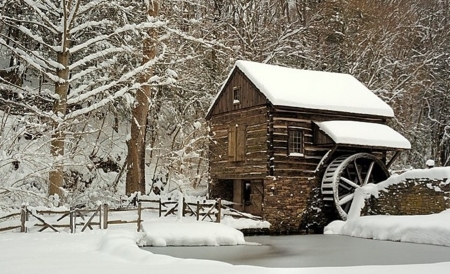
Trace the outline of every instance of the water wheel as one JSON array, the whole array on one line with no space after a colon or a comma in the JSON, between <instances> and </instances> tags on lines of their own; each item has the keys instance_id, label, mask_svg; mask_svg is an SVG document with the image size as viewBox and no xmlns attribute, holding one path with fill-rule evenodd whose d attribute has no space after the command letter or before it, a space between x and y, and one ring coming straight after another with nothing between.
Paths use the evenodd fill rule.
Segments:
<instances>
[{"instance_id":1,"label":"water wheel","mask_svg":"<svg viewBox=\"0 0 450 274\"><path fill-rule=\"evenodd\" d=\"M385 180L390 176L384 163L373 155L368 153L357 153L357 154L341 156L333 160L328 166L323 177L321 188L325 203L336 207L337 211L343 220L346 220L353 198L355 190L360 187L369 183L378 183Z\"/></svg>"}]
</instances>

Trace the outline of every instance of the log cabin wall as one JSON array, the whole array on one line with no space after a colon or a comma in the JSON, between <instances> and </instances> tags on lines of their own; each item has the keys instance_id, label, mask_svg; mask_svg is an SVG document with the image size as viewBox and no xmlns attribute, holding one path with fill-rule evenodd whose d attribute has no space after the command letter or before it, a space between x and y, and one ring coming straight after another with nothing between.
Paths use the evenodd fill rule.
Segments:
<instances>
[{"instance_id":1,"label":"log cabin wall","mask_svg":"<svg viewBox=\"0 0 450 274\"><path fill-rule=\"evenodd\" d=\"M209 164L211 180L210 193L211 197L220 197L241 204L239 209L245 210L243 190L244 182L262 184L260 212L264 219L272 223L271 233L299 233L303 223L309 223L307 211L317 200L323 201L317 194L326 164L316 174L315 170L322 158L334 145L332 140L318 129L314 122L337 120L350 120L386 124L386 118L353 114L348 114L323 110L313 110L273 106L245 75L236 68L229 78L208 114L211 140L209 151ZM301 131L302 147L300 153L289 154L289 129ZM338 148L333 155L332 160L341 154L352 154L358 152L374 153L382 157L384 152L369 149L348 147L344 149Z\"/></svg>"},{"instance_id":2,"label":"log cabin wall","mask_svg":"<svg viewBox=\"0 0 450 274\"><path fill-rule=\"evenodd\" d=\"M318 128L313 122L333 120L352 120L365 122L386 123L385 118L358 116L350 114L335 113L326 111L279 108L270 107L268 117L269 165L269 174L264 181L264 193L265 191L263 217L272 224L271 229L272 233L288 234L295 233L307 233L302 230L308 223L317 222L317 219L311 221L312 216L307 214L309 207L322 201L320 194L318 195L325 166L316 174L315 170L322 158L334 145L332 140L324 134L320 135ZM304 146L301 154L289 155L289 128L302 131ZM352 148L348 147L344 149L338 149L332 159L341 154L351 154L366 151L362 148ZM327 215L318 215L325 220L319 220L319 223L326 223ZM365 152L375 153L369 149ZM381 159L382 154L378 153Z\"/></svg>"},{"instance_id":3,"label":"log cabin wall","mask_svg":"<svg viewBox=\"0 0 450 274\"><path fill-rule=\"evenodd\" d=\"M235 110L250 108L256 106L265 106L267 102L266 98L262 95L248 78L238 69L235 69L228 81L225 85L223 89L212 108L211 116L219 115L231 112Z\"/></svg>"},{"instance_id":4,"label":"log cabin wall","mask_svg":"<svg viewBox=\"0 0 450 274\"><path fill-rule=\"evenodd\" d=\"M381 123L386 124L385 118L380 118L361 115L340 113L318 110L286 109L288 108L272 108L269 115L271 120L269 132L273 132L269 136L273 145L271 153L271 175L276 176L294 176L299 177L305 180L309 180L313 177L317 176L315 170L320 161L327 151L333 146L331 139L324 135L320 135L313 122L336 120L349 120L365 122ZM302 155L289 156L289 147L288 143L289 137L289 128L293 128L299 130L303 133L303 151ZM337 154L362 152L365 150L361 148L350 149L340 150L334 152ZM317 144L318 140L321 144ZM374 152L369 150L366 152Z\"/></svg>"},{"instance_id":5,"label":"log cabin wall","mask_svg":"<svg viewBox=\"0 0 450 274\"><path fill-rule=\"evenodd\" d=\"M266 119L267 111L266 105L252 108L240 110L234 112L212 117L210 121L211 135L211 140L209 149L210 171L211 177L215 179L241 179L264 178L268 173L267 164L267 118ZM230 131L243 129L244 137L236 139L236 153L243 156L237 159L230 154Z\"/></svg>"},{"instance_id":6,"label":"log cabin wall","mask_svg":"<svg viewBox=\"0 0 450 274\"><path fill-rule=\"evenodd\" d=\"M267 174L267 112L267 100L246 77L243 73L236 69L226 83L220 96L216 101L209 116L210 131L212 142L210 142L210 174L213 179L247 179L264 178Z\"/></svg>"}]
</instances>

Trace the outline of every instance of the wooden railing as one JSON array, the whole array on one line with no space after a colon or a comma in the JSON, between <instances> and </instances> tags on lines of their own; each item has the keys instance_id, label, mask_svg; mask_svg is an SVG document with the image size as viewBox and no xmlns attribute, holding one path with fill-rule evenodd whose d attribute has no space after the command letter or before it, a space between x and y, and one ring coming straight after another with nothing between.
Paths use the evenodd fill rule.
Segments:
<instances>
[{"instance_id":1,"label":"wooden railing","mask_svg":"<svg viewBox=\"0 0 450 274\"><path fill-rule=\"evenodd\" d=\"M11 219L17 216L21 216L21 212L17 213L15 213L0 217L0 223L6 220ZM19 228L21 228L21 233L22 231L22 226L21 224L19 225L11 225L6 227L0 228L0 232L4 231L13 230Z\"/></svg>"},{"instance_id":2,"label":"wooden railing","mask_svg":"<svg viewBox=\"0 0 450 274\"><path fill-rule=\"evenodd\" d=\"M20 229L20 232L26 232L30 230L28 226L31 219L35 222L31 227L37 227L39 232L49 229L59 233L63 229L67 229L72 233L76 233L77 227L81 227L81 232L85 231L88 227L91 231L95 225L100 229L107 229L109 225L137 223L137 231L141 231L141 225L143 221L142 215L143 211L148 210L158 211L159 217L165 217L178 214L179 202L175 201L169 201L142 199L136 201L137 205L130 208L122 208L112 209L106 204L100 205L95 209L72 208L65 211L43 210L37 210L23 206L20 212L10 214L0 218L0 222L12 219L19 219L16 224L6 227L0 228L0 232L9 230ZM261 218L248 214L240 212L223 203L221 199L191 202L187 202L184 198L181 215L184 217L195 217L197 221L204 221L221 222L222 216L231 216L235 218L246 218L256 220L261 220ZM114 218L115 213L126 212L136 212L136 218L131 220L126 220Z\"/></svg>"}]
</instances>

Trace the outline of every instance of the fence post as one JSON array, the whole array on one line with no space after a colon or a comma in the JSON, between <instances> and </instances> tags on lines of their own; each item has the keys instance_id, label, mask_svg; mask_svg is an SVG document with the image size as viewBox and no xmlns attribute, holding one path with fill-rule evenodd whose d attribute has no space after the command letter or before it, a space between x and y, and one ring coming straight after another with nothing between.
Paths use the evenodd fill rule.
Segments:
<instances>
[{"instance_id":1,"label":"fence post","mask_svg":"<svg viewBox=\"0 0 450 274\"><path fill-rule=\"evenodd\" d=\"M183 197L183 201L182 212L182 216L185 217L186 209L186 204L185 197Z\"/></svg>"},{"instance_id":2,"label":"fence post","mask_svg":"<svg viewBox=\"0 0 450 274\"><path fill-rule=\"evenodd\" d=\"M105 203L103 206L104 210L103 221L103 229L107 229L108 227L108 218L109 212L108 214L109 208L108 204Z\"/></svg>"},{"instance_id":3,"label":"fence post","mask_svg":"<svg viewBox=\"0 0 450 274\"><path fill-rule=\"evenodd\" d=\"M23 205L21 209L21 227L20 232L26 233L27 231L26 222L28 218L28 214L26 205Z\"/></svg>"},{"instance_id":4,"label":"fence post","mask_svg":"<svg viewBox=\"0 0 450 274\"><path fill-rule=\"evenodd\" d=\"M142 203L140 202L138 202L138 213L137 228L137 232L140 232L141 222L141 215Z\"/></svg>"},{"instance_id":5,"label":"fence post","mask_svg":"<svg viewBox=\"0 0 450 274\"><path fill-rule=\"evenodd\" d=\"M221 222L221 210L222 206L221 202L221 198L218 198L217 201L217 212L218 210L217 215L216 222L219 223Z\"/></svg>"},{"instance_id":6,"label":"fence post","mask_svg":"<svg viewBox=\"0 0 450 274\"><path fill-rule=\"evenodd\" d=\"M102 215L101 211L102 213L101 207L103 206L99 205L97 209L99 216L99 229L102 229L101 220L102 222Z\"/></svg>"},{"instance_id":7,"label":"fence post","mask_svg":"<svg viewBox=\"0 0 450 274\"><path fill-rule=\"evenodd\" d=\"M159 217L161 217L162 211L162 206L161 197L159 200Z\"/></svg>"},{"instance_id":8,"label":"fence post","mask_svg":"<svg viewBox=\"0 0 450 274\"><path fill-rule=\"evenodd\" d=\"M196 216L197 221L199 221L200 209L200 203L201 202L197 201Z\"/></svg>"},{"instance_id":9,"label":"fence post","mask_svg":"<svg viewBox=\"0 0 450 274\"><path fill-rule=\"evenodd\" d=\"M69 227L70 225L70 231L71 233L75 233L76 231L76 209L75 209L72 207L70 207L70 211L69 215L70 221Z\"/></svg>"}]
</instances>

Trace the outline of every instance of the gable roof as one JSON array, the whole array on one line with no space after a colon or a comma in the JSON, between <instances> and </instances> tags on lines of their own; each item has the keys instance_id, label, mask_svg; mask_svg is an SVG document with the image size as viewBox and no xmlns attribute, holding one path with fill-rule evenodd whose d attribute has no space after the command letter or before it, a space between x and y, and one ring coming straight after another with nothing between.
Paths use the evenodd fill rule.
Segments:
<instances>
[{"instance_id":1,"label":"gable roof","mask_svg":"<svg viewBox=\"0 0 450 274\"><path fill-rule=\"evenodd\" d=\"M259 90L274 106L280 106L333 111L349 113L362 114L386 117L394 117L393 109L354 77L348 74L303 70L240 60L235 65L227 80L215 100L218 99L226 84L232 76L235 69L239 69ZM214 101L210 109L214 106Z\"/></svg>"},{"instance_id":2,"label":"gable roof","mask_svg":"<svg viewBox=\"0 0 450 274\"><path fill-rule=\"evenodd\" d=\"M362 146L369 147L373 147L393 149L410 149L411 145L409 141L398 132L386 125L373 123L353 121L328 121L324 122L315 122L319 127L323 131L337 144Z\"/></svg>"}]
</instances>

